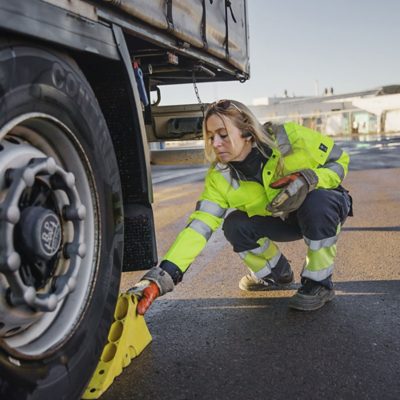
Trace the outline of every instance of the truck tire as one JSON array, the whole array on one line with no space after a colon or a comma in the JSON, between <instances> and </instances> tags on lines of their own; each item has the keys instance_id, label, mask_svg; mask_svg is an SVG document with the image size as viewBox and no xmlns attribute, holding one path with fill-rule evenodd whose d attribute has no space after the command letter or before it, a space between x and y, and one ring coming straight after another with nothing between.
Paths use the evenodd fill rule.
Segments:
<instances>
[{"instance_id":1,"label":"truck tire","mask_svg":"<svg viewBox=\"0 0 400 400\"><path fill-rule=\"evenodd\" d=\"M98 363L112 320L120 283L123 246L123 215L120 176L112 141L94 93L73 59L65 55L38 45L3 39L0 43L0 305L0 399L79 399Z\"/></svg>"}]
</instances>

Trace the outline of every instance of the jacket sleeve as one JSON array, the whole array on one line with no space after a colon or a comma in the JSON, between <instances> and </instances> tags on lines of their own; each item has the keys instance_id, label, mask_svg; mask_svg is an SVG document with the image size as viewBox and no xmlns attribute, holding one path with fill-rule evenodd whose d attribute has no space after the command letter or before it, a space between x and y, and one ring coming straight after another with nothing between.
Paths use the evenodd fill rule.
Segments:
<instances>
[{"instance_id":1,"label":"jacket sleeve","mask_svg":"<svg viewBox=\"0 0 400 400\"><path fill-rule=\"evenodd\" d=\"M311 168L318 175L318 183L316 188L331 189L338 187L346 176L350 159L347 153L334 143L333 139L316 131L293 123L286 123L285 128L292 142L294 153L300 154L303 153L303 157L308 158L308 162Z\"/></svg>"},{"instance_id":2,"label":"jacket sleeve","mask_svg":"<svg viewBox=\"0 0 400 400\"><path fill-rule=\"evenodd\" d=\"M317 168L315 171L318 177L318 183L316 188L327 188L325 189L335 188L339 186L347 174L350 159L348 153L344 151L338 146L334 144L325 163Z\"/></svg>"},{"instance_id":3,"label":"jacket sleeve","mask_svg":"<svg viewBox=\"0 0 400 400\"><path fill-rule=\"evenodd\" d=\"M228 207L227 203L218 189L213 179L213 175L210 169L205 180L205 187L196 205L196 209L189 217L187 226L181 231L164 257L163 261L168 261L175 264L183 274L203 249L214 231L218 229L222 222Z\"/></svg>"}]
</instances>

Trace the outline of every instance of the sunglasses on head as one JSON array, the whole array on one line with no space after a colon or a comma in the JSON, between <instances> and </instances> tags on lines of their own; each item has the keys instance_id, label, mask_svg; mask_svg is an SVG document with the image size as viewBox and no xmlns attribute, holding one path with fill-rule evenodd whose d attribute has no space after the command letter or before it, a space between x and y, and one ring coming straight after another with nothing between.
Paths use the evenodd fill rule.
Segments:
<instances>
[{"instance_id":1,"label":"sunglasses on head","mask_svg":"<svg viewBox=\"0 0 400 400\"><path fill-rule=\"evenodd\" d=\"M241 113L242 112L237 105L232 102L229 100L220 100L218 101L213 103L210 108L212 109L225 111L232 107L234 108Z\"/></svg>"}]
</instances>

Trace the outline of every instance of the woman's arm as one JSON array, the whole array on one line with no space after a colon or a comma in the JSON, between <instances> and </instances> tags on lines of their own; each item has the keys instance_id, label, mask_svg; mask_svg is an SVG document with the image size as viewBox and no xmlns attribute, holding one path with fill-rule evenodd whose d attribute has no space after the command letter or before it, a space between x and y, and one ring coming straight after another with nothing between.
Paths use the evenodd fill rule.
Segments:
<instances>
[{"instance_id":1,"label":"woman's arm","mask_svg":"<svg viewBox=\"0 0 400 400\"><path fill-rule=\"evenodd\" d=\"M205 182L205 187L196 205L196 209L189 217L187 226L181 231L165 255L161 265L168 263L173 263L183 274L203 249L214 231L218 229L222 222L228 207L225 199L213 181L213 173L209 172L206 177Z\"/></svg>"},{"instance_id":2,"label":"woman's arm","mask_svg":"<svg viewBox=\"0 0 400 400\"><path fill-rule=\"evenodd\" d=\"M216 229L221 225L228 206L222 195L213 181L210 170L206 177L204 190L197 203L195 211L190 215L187 226L180 232L158 267L154 267L148 271L136 285L128 291L134 294L140 299L137 310L139 314L143 315L157 297L173 290L174 286L178 284L182 279L184 274L191 264L204 248L208 240Z\"/></svg>"}]
</instances>

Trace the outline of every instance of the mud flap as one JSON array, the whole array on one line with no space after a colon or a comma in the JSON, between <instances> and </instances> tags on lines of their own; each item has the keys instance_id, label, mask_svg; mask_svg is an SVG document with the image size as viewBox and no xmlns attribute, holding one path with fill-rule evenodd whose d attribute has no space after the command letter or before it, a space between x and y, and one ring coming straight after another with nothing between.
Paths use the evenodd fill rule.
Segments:
<instances>
[{"instance_id":1,"label":"mud flap","mask_svg":"<svg viewBox=\"0 0 400 400\"><path fill-rule=\"evenodd\" d=\"M114 321L111 326L108 336L108 342L103 350L98 365L81 399L98 399L110 386L118 375L120 375L123 369L128 366L133 358L138 356L151 341L152 339L143 316L137 315L136 311L138 302L137 298L133 295L125 293L121 293L119 297L114 315Z\"/></svg>"}]
</instances>

